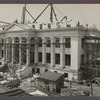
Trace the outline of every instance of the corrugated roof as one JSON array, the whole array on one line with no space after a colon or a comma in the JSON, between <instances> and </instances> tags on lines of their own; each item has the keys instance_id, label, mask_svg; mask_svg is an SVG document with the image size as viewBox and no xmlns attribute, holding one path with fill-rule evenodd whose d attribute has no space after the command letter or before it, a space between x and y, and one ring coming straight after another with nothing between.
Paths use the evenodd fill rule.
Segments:
<instances>
[{"instance_id":1,"label":"corrugated roof","mask_svg":"<svg viewBox=\"0 0 100 100\"><path fill-rule=\"evenodd\" d=\"M42 74L41 75L39 78L42 79L53 81L57 81L63 74L52 72L46 71L48 72L46 72Z\"/></svg>"}]
</instances>

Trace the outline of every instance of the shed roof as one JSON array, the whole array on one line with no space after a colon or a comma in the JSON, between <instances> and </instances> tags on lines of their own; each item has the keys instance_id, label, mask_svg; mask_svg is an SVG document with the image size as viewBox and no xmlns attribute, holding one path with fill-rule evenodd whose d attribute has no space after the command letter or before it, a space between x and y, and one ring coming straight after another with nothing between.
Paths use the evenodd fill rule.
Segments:
<instances>
[{"instance_id":1,"label":"shed roof","mask_svg":"<svg viewBox=\"0 0 100 100\"><path fill-rule=\"evenodd\" d=\"M42 79L53 81L57 81L62 75L63 77L63 74L52 72L48 71L42 74L41 75L39 78Z\"/></svg>"}]
</instances>

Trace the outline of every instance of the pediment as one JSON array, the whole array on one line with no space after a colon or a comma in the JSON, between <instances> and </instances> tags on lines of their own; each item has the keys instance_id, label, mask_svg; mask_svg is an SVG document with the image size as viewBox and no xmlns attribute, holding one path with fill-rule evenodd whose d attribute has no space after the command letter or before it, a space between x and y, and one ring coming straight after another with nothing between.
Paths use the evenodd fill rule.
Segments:
<instances>
[{"instance_id":1,"label":"pediment","mask_svg":"<svg viewBox=\"0 0 100 100\"><path fill-rule=\"evenodd\" d=\"M6 31L14 31L23 30L25 29L21 29L23 28L16 26L11 27L9 30Z\"/></svg>"},{"instance_id":2,"label":"pediment","mask_svg":"<svg viewBox=\"0 0 100 100\"><path fill-rule=\"evenodd\" d=\"M17 24L13 24L9 26L4 30L7 31L19 31L23 30L30 29L30 27L26 27L25 25Z\"/></svg>"}]
</instances>

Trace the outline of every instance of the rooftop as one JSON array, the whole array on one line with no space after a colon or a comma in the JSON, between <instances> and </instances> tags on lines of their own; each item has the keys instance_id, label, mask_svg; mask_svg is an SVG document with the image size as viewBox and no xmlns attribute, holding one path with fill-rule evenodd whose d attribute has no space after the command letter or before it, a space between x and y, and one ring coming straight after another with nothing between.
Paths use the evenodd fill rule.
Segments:
<instances>
[{"instance_id":1,"label":"rooftop","mask_svg":"<svg viewBox=\"0 0 100 100\"><path fill-rule=\"evenodd\" d=\"M48 72L46 72L42 74L41 75L39 78L42 79L53 81L57 81L63 74L52 72L46 71Z\"/></svg>"}]
</instances>

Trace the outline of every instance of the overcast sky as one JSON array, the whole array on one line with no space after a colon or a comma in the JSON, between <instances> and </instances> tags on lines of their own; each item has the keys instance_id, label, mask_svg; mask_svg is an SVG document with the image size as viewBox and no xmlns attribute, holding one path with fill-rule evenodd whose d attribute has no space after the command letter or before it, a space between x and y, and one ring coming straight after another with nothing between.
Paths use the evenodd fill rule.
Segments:
<instances>
[{"instance_id":1,"label":"overcast sky","mask_svg":"<svg viewBox=\"0 0 100 100\"><path fill-rule=\"evenodd\" d=\"M68 20L73 20L73 21L69 23L73 25L71 26L75 26L79 20L80 22L80 23L84 25L88 24L89 26L93 26L94 23L100 30L100 4L55 4L53 5L55 10L55 11L57 15L58 20L60 20L65 16L69 17L68 18ZM0 21L10 22L10 23L14 21L16 19L18 19L19 23L21 21L22 11L24 4L0 4ZM29 12L33 15L34 18L36 18L40 13L47 5L48 4L27 4L27 8ZM38 20L38 22L46 22L50 21L50 7L48 7L46 11L43 14ZM33 21L31 17L27 14L26 15L26 20Z\"/></svg>"}]
</instances>

